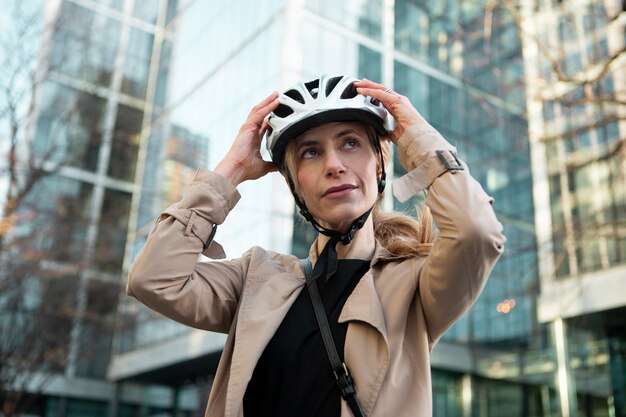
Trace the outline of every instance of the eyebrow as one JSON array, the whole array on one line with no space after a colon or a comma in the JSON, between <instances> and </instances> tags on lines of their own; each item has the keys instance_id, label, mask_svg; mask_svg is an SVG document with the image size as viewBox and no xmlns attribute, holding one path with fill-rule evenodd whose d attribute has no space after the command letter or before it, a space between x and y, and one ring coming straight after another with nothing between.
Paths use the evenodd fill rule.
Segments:
<instances>
[{"instance_id":1,"label":"eyebrow","mask_svg":"<svg viewBox=\"0 0 626 417\"><path fill-rule=\"evenodd\" d=\"M359 134L357 131L351 128L348 128L341 131L334 135L334 139L337 139L350 134ZM309 139L302 142L297 146L297 150L299 150L304 147L318 144L320 140L316 139Z\"/></svg>"},{"instance_id":2,"label":"eyebrow","mask_svg":"<svg viewBox=\"0 0 626 417\"><path fill-rule=\"evenodd\" d=\"M359 134L354 129L348 128L341 131L335 135L335 138L339 138L339 137L354 133L355 134Z\"/></svg>"}]
</instances>

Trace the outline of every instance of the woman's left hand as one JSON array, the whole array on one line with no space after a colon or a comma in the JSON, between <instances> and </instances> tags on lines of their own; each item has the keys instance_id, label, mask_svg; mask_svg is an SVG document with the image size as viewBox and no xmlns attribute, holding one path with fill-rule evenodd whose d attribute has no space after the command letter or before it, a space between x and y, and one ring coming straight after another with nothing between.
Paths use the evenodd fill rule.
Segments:
<instances>
[{"instance_id":1,"label":"woman's left hand","mask_svg":"<svg viewBox=\"0 0 626 417\"><path fill-rule=\"evenodd\" d=\"M390 134L390 140L395 143L402 135L407 127L427 122L415 108L407 97L399 94L389 89L387 89L382 85L366 79L354 83L357 91L360 94L378 99L394 118L396 125L394 129Z\"/></svg>"}]
</instances>

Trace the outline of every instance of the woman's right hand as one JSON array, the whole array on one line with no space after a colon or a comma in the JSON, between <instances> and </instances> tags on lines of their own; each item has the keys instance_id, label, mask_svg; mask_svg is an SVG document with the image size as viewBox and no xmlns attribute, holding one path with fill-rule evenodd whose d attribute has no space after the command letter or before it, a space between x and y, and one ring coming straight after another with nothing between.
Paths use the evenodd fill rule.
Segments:
<instances>
[{"instance_id":1,"label":"woman's right hand","mask_svg":"<svg viewBox=\"0 0 626 417\"><path fill-rule=\"evenodd\" d=\"M260 152L261 141L268 128L266 118L271 112L277 108L279 104L277 91L273 93L260 103L253 107L246 120L241 127L230 149L222 160L217 166L214 171L230 182L236 187L242 182L248 180L254 180L260 178L270 172L277 171L278 167L274 164L263 159Z\"/></svg>"}]
</instances>

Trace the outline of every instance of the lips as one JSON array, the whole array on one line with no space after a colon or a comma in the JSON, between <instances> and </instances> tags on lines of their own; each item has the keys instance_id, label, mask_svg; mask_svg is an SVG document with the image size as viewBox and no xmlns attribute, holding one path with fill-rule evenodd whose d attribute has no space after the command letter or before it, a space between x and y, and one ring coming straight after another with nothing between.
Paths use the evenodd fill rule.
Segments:
<instances>
[{"instance_id":1,"label":"lips","mask_svg":"<svg viewBox=\"0 0 626 417\"><path fill-rule=\"evenodd\" d=\"M323 195L325 197L339 197L347 194L351 191L357 188L356 186L349 184L343 184L337 186L331 187L326 190Z\"/></svg>"}]
</instances>

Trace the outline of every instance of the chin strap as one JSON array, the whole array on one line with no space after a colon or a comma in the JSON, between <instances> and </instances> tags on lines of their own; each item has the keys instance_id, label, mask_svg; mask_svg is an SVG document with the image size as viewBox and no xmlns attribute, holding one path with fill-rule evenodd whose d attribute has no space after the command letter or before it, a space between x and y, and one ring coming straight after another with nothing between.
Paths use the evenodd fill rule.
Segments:
<instances>
[{"instance_id":1,"label":"chin strap","mask_svg":"<svg viewBox=\"0 0 626 417\"><path fill-rule=\"evenodd\" d=\"M337 242L341 241L344 245L348 245L352 240L356 231L362 228L370 214L373 208L373 206L353 221L348 231L344 233L334 230L326 228L319 224L309 211L305 204L300 200L296 193L294 183L289 175L288 181L297 206L300 210L300 214L308 221L309 221L318 232L326 236L336 239Z\"/></svg>"}]
</instances>

